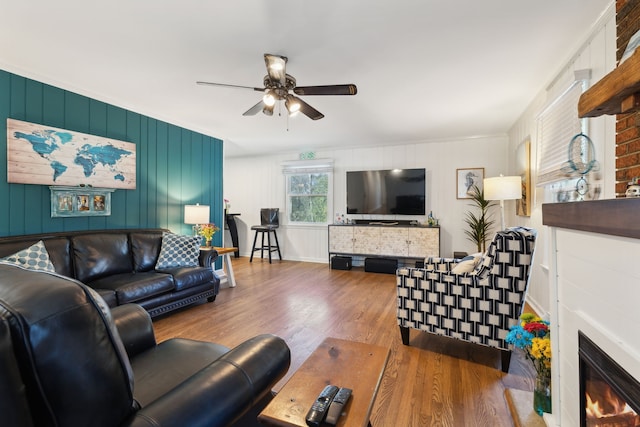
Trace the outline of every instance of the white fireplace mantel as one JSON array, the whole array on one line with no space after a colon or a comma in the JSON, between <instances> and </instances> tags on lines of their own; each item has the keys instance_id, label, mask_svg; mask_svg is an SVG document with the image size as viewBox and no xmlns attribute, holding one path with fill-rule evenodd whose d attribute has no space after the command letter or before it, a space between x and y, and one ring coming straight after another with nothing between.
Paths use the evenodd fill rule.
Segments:
<instances>
[{"instance_id":1,"label":"white fireplace mantel","mask_svg":"<svg viewBox=\"0 0 640 427\"><path fill-rule=\"evenodd\" d=\"M552 385L553 413L550 418L552 425L579 426L580 418L578 329L584 332L636 379L640 380L640 199L615 199L607 200L543 205L543 224L551 227L550 294L552 345Z\"/></svg>"}]
</instances>

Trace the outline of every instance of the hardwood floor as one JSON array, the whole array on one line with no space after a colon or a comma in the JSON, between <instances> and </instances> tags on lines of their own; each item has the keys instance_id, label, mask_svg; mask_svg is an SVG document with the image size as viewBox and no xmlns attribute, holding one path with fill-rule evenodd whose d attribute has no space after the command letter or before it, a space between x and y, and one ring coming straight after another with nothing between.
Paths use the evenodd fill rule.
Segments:
<instances>
[{"instance_id":1,"label":"hardwood floor","mask_svg":"<svg viewBox=\"0 0 640 427\"><path fill-rule=\"evenodd\" d=\"M332 270L325 264L273 260L273 265L259 258L250 263L246 257L233 259L237 287L222 289L215 302L196 305L155 320L154 325L158 342L175 336L215 342L232 347L257 334L272 333L285 339L291 349L292 360L289 372L274 388L276 392L320 343L327 336L387 346L391 354L372 414L371 423L374 427L429 426L512 426L511 417L504 396L505 387L532 391L534 370L520 351L513 352L509 375L500 371L500 355L498 351L412 330L410 347L402 344L396 318L396 292L395 275L368 273L356 268L350 271Z\"/></svg>"}]
</instances>

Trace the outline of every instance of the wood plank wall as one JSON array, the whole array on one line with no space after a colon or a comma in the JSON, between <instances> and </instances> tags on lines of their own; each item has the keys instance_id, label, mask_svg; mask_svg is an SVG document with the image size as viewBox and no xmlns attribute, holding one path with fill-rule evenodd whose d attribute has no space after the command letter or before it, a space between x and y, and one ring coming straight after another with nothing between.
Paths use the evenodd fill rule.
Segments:
<instances>
[{"instance_id":1,"label":"wood plank wall","mask_svg":"<svg viewBox=\"0 0 640 427\"><path fill-rule=\"evenodd\" d=\"M190 226L183 224L183 205L195 203L211 205L211 221L222 225L223 199L223 144L221 140L68 91L0 70L0 177L0 236L72 230L152 227L168 228L176 232L190 232ZM7 135L6 118L10 118L136 143L136 164L137 186L136 190L116 190L112 195L112 214L106 217L50 218L50 191L46 185L7 184ZM222 245L222 232L214 236L214 244Z\"/></svg>"}]
</instances>

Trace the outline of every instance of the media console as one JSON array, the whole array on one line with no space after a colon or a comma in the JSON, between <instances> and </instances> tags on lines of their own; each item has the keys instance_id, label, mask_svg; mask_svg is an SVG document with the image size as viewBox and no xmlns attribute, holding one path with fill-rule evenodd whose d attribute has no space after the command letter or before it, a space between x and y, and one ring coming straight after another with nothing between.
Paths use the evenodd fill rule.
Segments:
<instances>
[{"instance_id":1,"label":"media console","mask_svg":"<svg viewBox=\"0 0 640 427\"><path fill-rule=\"evenodd\" d=\"M440 253L440 227L430 227L402 224L377 223L371 220L365 225L328 225L329 261L333 255L344 255L368 257L383 257L399 259L423 259L429 256L437 257Z\"/></svg>"}]
</instances>

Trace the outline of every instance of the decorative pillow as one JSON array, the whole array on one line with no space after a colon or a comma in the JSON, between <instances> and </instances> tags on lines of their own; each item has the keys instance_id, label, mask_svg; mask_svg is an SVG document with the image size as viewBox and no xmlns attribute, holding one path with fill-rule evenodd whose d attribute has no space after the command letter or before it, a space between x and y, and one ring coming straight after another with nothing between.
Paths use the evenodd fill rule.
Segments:
<instances>
[{"instance_id":1,"label":"decorative pillow","mask_svg":"<svg viewBox=\"0 0 640 427\"><path fill-rule=\"evenodd\" d=\"M483 253L477 253L479 254L474 254L467 256L463 258L452 268L451 272L455 274L460 274L472 272L475 268L480 260Z\"/></svg>"},{"instance_id":2,"label":"decorative pillow","mask_svg":"<svg viewBox=\"0 0 640 427\"><path fill-rule=\"evenodd\" d=\"M45 246L42 239L35 244L26 249L20 251L12 255L0 259L5 263L16 265L30 270L51 272L55 272L55 268L51 262Z\"/></svg>"},{"instance_id":3,"label":"decorative pillow","mask_svg":"<svg viewBox=\"0 0 640 427\"><path fill-rule=\"evenodd\" d=\"M475 268L476 264L476 260L472 258L472 259L467 260L463 260L459 262L452 268L451 272L454 274L461 274L471 272Z\"/></svg>"},{"instance_id":4,"label":"decorative pillow","mask_svg":"<svg viewBox=\"0 0 640 427\"><path fill-rule=\"evenodd\" d=\"M200 236L188 236L169 233L163 234L160 253L156 264L155 269L163 269L177 267L194 267L199 265L199 257L201 240Z\"/></svg>"}]
</instances>

